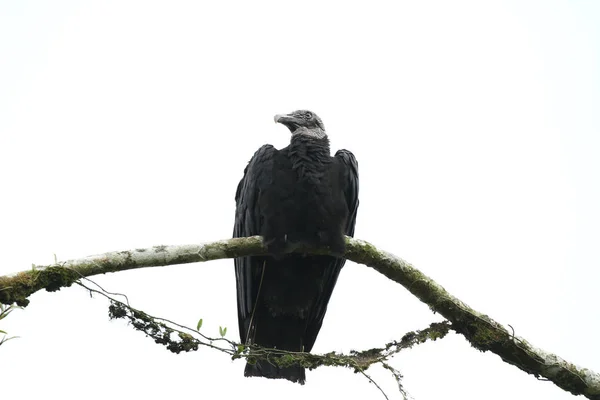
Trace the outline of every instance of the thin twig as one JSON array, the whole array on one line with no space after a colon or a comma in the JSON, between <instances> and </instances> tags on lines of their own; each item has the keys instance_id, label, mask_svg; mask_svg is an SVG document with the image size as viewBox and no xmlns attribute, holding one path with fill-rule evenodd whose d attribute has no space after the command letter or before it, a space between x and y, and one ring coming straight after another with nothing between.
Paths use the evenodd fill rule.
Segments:
<instances>
[{"instance_id":1,"label":"thin twig","mask_svg":"<svg viewBox=\"0 0 600 400\"><path fill-rule=\"evenodd\" d=\"M358 371L368 379L370 383L373 383L382 394L385 398L386 400L390 400L389 399L387 395L383 389L378 385L376 381L375 381L365 372L362 369Z\"/></svg>"}]
</instances>

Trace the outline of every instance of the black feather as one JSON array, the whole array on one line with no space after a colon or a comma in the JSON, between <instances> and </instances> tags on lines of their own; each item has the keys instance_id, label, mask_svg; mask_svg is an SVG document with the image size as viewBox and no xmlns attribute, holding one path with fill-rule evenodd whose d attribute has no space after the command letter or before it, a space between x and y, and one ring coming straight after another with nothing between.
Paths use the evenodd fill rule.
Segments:
<instances>
[{"instance_id":1,"label":"black feather","mask_svg":"<svg viewBox=\"0 0 600 400\"><path fill-rule=\"evenodd\" d=\"M272 256L235 258L239 326L241 342L292 351L310 351L320 330L330 297L345 259L329 256L307 256L299 254L283 254L288 247L298 243L328 246L334 253L343 254L345 247L344 235L353 236L358 204L358 166L353 154L346 150L340 150L331 158L328 139L295 134L288 147L277 151L272 145L264 145L252 157L237 188L234 238L261 234ZM265 361L259 361L255 365L247 364L244 375L286 379L303 384L305 380L304 367L279 368Z\"/></svg>"}]
</instances>

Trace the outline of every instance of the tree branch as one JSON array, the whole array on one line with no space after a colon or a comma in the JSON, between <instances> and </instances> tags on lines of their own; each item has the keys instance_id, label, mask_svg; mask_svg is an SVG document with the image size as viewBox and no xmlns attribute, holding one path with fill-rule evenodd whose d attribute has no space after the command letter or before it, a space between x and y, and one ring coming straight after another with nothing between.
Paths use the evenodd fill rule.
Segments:
<instances>
[{"instance_id":1,"label":"tree branch","mask_svg":"<svg viewBox=\"0 0 600 400\"><path fill-rule=\"evenodd\" d=\"M394 281L402 285L434 311L439 313L451 322L454 330L464 335L472 346L482 351L491 351L500 356L504 361L538 377L546 378L565 390L577 395L581 394L591 399L600 400L600 375L588 369L578 367L553 354L535 348L525 340L515 336L499 323L471 308L450 294L441 286L405 261L389 253L379 250L365 241L347 238L346 259L369 266ZM246 256L267 254L259 236L239 238L199 245L169 246L155 246L151 248L108 253L41 267L0 278L0 303L9 304L28 305L27 297L40 289L54 291L70 285L81 277L138 268L172 265ZM330 254L327 249L296 248L294 252L313 254Z\"/></svg>"}]
</instances>

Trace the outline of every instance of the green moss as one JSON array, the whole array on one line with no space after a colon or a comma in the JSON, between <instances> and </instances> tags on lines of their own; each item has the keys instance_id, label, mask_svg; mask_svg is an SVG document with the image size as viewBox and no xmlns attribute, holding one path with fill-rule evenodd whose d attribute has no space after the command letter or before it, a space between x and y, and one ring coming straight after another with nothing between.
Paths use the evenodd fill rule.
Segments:
<instances>
[{"instance_id":1,"label":"green moss","mask_svg":"<svg viewBox=\"0 0 600 400\"><path fill-rule=\"evenodd\" d=\"M109 318L114 319L124 318L128 320L135 329L140 331L154 339L155 343L164 345L170 351L178 354L183 351L188 352L197 350L200 342L192 336L183 332L178 332L178 336L179 340L173 340L171 336L175 331L142 311L133 309L122 303L113 301L109 307Z\"/></svg>"},{"instance_id":2,"label":"green moss","mask_svg":"<svg viewBox=\"0 0 600 400\"><path fill-rule=\"evenodd\" d=\"M36 290L43 288L50 292L56 291L63 287L68 287L81 276L72 270L61 267L49 267L41 271L33 271L36 276L34 279Z\"/></svg>"},{"instance_id":3,"label":"green moss","mask_svg":"<svg viewBox=\"0 0 600 400\"><path fill-rule=\"evenodd\" d=\"M286 354L281 356L276 359L276 364L281 367L285 368L286 367L290 367L299 364L298 359L292 355L290 354Z\"/></svg>"},{"instance_id":4,"label":"green moss","mask_svg":"<svg viewBox=\"0 0 600 400\"><path fill-rule=\"evenodd\" d=\"M508 337L508 334L500 330L493 327L482 321L474 321L467 326L470 333L467 337L474 347L482 351L490 350L493 346L498 345L505 341Z\"/></svg>"},{"instance_id":5,"label":"green moss","mask_svg":"<svg viewBox=\"0 0 600 400\"><path fill-rule=\"evenodd\" d=\"M123 307L121 307L119 303L114 303L109 306L109 318L112 319L116 319L123 318L127 316L127 310Z\"/></svg>"},{"instance_id":6,"label":"green moss","mask_svg":"<svg viewBox=\"0 0 600 400\"><path fill-rule=\"evenodd\" d=\"M7 305L15 303L20 306L26 306L30 303L27 298L30 293L26 290L31 286L31 272L22 272L8 280L8 278L0 278L0 286L3 290L0 290L0 302Z\"/></svg>"},{"instance_id":7,"label":"green moss","mask_svg":"<svg viewBox=\"0 0 600 400\"><path fill-rule=\"evenodd\" d=\"M28 296L37 291L44 288L50 292L59 290L62 287L68 287L75 281L80 278L79 274L70 269L57 266L54 266L39 270L35 269L29 271L20 273L15 276L10 278L10 283L0 280L0 287L4 288L0 292L0 302L4 304L10 304L15 303L20 306L27 306L29 303Z\"/></svg>"},{"instance_id":8,"label":"green moss","mask_svg":"<svg viewBox=\"0 0 600 400\"><path fill-rule=\"evenodd\" d=\"M178 335L180 339L180 342L178 342L178 347L179 351L186 351L184 352L194 351L198 350L198 340L197 340L190 335L182 332L181 331Z\"/></svg>"}]
</instances>

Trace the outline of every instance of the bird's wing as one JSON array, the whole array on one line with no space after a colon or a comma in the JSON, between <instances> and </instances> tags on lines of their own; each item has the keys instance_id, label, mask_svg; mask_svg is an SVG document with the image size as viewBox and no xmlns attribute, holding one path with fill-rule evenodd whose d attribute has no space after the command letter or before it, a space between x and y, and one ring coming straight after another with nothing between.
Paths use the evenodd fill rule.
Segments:
<instances>
[{"instance_id":1,"label":"bird's wing","mask_svg":"<svg viewBox=\"0 0 600 400\"><path fill-rule=\"evenodd\" d=\"M345 263L346 259L326 256L320 256L324 264L323 288L319 296L311 313L307 326L304 347L305 351L310 352L322 325L323 319L332 293L341 269ZM340 167L341 185L346 203L348 216L346 221L345 234L352 237L354 233L357 211L359 202L358 197L359 186L358 175L358 164L356 159L350 151L346 150L338 150L335 155L335 162Z\"/></svg>"},{"instance_id":2,"label":"bird's wing","mask_svg":"<svg viewBox=\"0 0 600 400\"><path fill-rule=\"evenodd\" d=\"M359 188L358 165L356 158L350 151L343 149L336 152L335 157L343 166L343 189L345 198L349 213L346 225L346 235L352 237L354 236L354 230L359 202L358 197Z\"/></svg>"},{"instance_id":3,"label":"bird's wing","mask_svg":"<svg viewBox=\"0 0 600 400\"><path fill-rule=\"evenodd\" d=\"M260 234L262 222L259 207L259 198L260 190L268 181L272 167L273 154L277 151L272 145L264 145L253 156L244 171L244 175L237 188L236 195L236 210L233 237L246 237ZM239 328L241 341L245 343L248 338L250 322L260 285L263 268L263 257L241 257L234 260L235 265Z\"/></svg>"}]
</instances>

